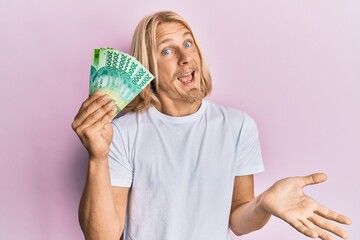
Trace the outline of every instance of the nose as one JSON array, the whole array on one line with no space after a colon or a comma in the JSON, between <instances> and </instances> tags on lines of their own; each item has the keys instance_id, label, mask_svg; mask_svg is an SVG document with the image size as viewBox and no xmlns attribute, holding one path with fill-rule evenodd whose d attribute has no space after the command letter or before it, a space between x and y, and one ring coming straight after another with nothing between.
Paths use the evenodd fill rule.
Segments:
<instances>
[{"instance_id":1,"label":"nose","mask_svg":"<svg viewBox=\"0 0 360 240\"><path fill-rule=\"evenodd\" d=\"M180 66L189 64L192 58L191 57L190 53L186 52L186 50L182 50L178 52L180 53L179 54L178 63Z\"/></svg>"}]
</instances>

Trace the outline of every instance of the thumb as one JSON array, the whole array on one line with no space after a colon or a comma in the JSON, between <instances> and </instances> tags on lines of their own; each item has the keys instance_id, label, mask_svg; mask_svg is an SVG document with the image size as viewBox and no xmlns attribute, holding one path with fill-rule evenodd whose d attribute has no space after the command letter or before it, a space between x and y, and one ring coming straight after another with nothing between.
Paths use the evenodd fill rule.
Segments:
<instances>
[{"instance_id":1,"label":"thumb","mask_svg":"<svg viewBox=\"0 0 360 240\"><path fill-rule=\"evenodd\" d=\"M316 184L323 182L327 180L327 175L324 173L315 173L310 175L301 177L303 181L303 186L306 186Z\"/></svg>"}]
</instances>

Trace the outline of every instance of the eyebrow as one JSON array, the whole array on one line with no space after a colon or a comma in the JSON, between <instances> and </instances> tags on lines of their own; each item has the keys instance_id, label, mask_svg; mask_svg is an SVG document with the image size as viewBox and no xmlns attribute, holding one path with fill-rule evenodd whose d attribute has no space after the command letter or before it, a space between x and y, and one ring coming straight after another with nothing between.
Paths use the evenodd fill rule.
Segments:
<instances>
[{"instance_id":1,"label":"eyebrow","mask_svg":"<svg viewBox=\"0 0 360 240\"><path fill-rule=\"evenodd\" d=\"M165 39L158 44L156 45L158 46L162 45L162 44L173 41L174 40L170 38L166 38L168 39ZM183 35L182 37L186 37L188 35L192 36L192 35L190 31L186 31Z\"/></svg>"}]
</instances>

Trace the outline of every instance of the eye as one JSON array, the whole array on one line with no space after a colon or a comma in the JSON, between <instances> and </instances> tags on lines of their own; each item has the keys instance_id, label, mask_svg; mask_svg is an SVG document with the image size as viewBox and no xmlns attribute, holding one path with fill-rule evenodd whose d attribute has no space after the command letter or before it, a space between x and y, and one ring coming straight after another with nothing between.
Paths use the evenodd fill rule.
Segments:
<instances>
[{"instance_id":1,"label":"eye","mask_svg":"<svg viewBox=\"0 0 360 240\"><path fill-rule=\"evenodd\" d=\"M190 42L185 42L184 47L187 48L191 47L192 45L192 43Z\"/></svg>"},{"instance_id":2,"label":"eye","mask_svg":"<svg viewBox=\"0 0 360 240\"><path fill-rule=\"evenodd\" d=\"M166 49L162 51L162 55L167 55L171 53L171 50L167 49Z\"/></svg>"}]
</instances>

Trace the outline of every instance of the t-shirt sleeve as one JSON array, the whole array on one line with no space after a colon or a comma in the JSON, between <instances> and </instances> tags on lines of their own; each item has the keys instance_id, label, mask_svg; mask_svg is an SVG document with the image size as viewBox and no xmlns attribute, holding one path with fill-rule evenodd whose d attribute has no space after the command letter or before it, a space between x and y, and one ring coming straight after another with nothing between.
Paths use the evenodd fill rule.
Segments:
<instances>
[{"instance_id":1,"label":"t-shirt sleeve","mask_svg":"<svg viewBox=\"0 0 360 240\"><path fill-rule=\"evenodd\" d=\"M127 152L128 147L126 145L127 142L117 125L113 123L113 140L110 146L109 159L108 157L110 174L111 185L113 186L126 187L130 187L132 183L133 177L133 168L129 156Z\"/></svg>"},{"instance_id":2,"label":"t-shirt sleeve","mask_svg":"<svg viewBox=\"0 0 360 240\"><path fill-rule=\"evenodd\" d=\"M261 151L259 139L259 135L256 123L249 115L245 114L243 124L241 129L239 138L238 142L237 155L237 159L235 173L236 176L247 175L253 174L264 171L264 166Z\"/></svg>"}]
</instances>

